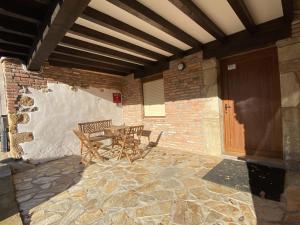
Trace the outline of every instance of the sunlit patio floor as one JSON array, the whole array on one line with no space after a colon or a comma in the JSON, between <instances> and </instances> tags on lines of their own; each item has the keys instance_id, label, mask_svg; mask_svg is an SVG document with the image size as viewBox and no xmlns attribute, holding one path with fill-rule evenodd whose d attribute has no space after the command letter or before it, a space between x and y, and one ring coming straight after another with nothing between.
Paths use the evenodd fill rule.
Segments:
<instances>
[{"instance_id":1,"label":"sunlit patio floor","mask_svg":"<svg viewBox=\"0 0 300 225\"><path fill-rule=\"evenodd\" d=\"M299 198L299 184L295 183L291 184L294 188L293 201L288 205L285 200L279 202L263 199L241 191L207 181L201 178L205 175L221 161L221 157L199 155L162 148L154 148L144 159L135 161L131 166L126 160L117 161L113 159L105 162L97 162L85 168L79 164L79 156L72 156L42 164L34 168L14 175L17 199L25 224L43 225L54 224L115 224L119 225L126 224L154 224L158 225L175 224L199 225L204 224L252 224L291 224L286 221L294 222L300 218L297 202ZM298 180L300 176L296 173L287 174L287 179L291 175ZM287 210L291 210L292 214L288 214Z\"/></svg>"}]
</instances>

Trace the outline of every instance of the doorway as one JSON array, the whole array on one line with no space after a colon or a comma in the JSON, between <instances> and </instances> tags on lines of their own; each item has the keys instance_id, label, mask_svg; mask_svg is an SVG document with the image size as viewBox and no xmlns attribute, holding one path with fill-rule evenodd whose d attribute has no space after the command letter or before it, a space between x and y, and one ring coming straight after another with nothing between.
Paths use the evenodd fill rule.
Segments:
<instances>
[{"instance_id":1,"label":"doorway","mask_svg":"<svg viewBox=\"0 0 300 225\"><path fill-rule=\"evenodd\" d=\"M277 49L273 46L272 48L264 49L253 52L227 58L221 60L222 82L222 92L224 119L224 142L225 153L233 155L242 156L248 155L263 156L275 158L283 158L282 147L282 134L281 115L280 108L281 104L280 85L280 79L278 65Z\"/></svg>"}]
</instances>

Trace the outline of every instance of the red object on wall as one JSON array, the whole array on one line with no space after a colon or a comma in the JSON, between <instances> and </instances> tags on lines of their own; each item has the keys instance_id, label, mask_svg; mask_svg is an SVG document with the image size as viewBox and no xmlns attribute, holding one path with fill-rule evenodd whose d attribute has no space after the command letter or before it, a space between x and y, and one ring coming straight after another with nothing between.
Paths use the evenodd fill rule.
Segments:
<instances>
[{"instance_id":1,"label":"red object on wall","mask_svg":"<svg viewBox=\"0 0 300 225\"><path fill-rule=\"evenodd\" d=\"M113 93L113 103L121 103L121 93Z\"/></svg>"}]
</instances>

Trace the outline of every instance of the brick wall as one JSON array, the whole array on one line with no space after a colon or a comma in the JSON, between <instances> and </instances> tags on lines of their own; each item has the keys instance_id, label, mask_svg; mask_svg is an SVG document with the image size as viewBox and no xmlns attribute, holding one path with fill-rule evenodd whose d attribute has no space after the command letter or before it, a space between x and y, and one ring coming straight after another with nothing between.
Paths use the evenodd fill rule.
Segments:
<instances>
[{"instance_id":1,"label":"brick wall","mask_svg":"<svg viewBox=\"0 0 300 225\"><path fill-rule=\"evenodd\" d=\"M16 59L4 59L1 64L5 80L5 84L7 103L7 108L9 123L10 148L13 157L18 158L23 154L23 149L20 145L20 143L31 142L34 138L31 131L25 132L18 132L18 125L28 123L30 119L30 113L37 111L39 106L33 108L34 100L27 96L28 88L36 89L46 93L49 92L48 85L53 83L58 84L65 84L75 89L79 87L86 89L90 87L94 87L98 89L102 88L120 90L123 82L122 78L89 71L59 67L55 67L47 64L43 65L43 72L40 74L24 70L20 61ZM74 108L74 112L78 112L79 109ZM84 105L80 105L77 107L85 107ZM61 112L65 114L70 112ZM61 96L62 100L65 96Z\"/></svg>"},{"instance_id":2,"label":"brick wall","mask_svg":"<svg viewBox=\"0 0 300 225\"><path fill-rule=\"evenodd\" d=\"M53 66L46 64L43 68L43 72L39 74L32 72L25 71L22 66L19 60L15 59L5 59L2 63L3 70L5 76L7 93L8 113L15 113L17 108L17 101L19 94L20 89L23 87L30 87L38 89L42 89L47 87L47 83L58 82L67 84L73 86L77 86L84 87L91 86L99 88L108 88L121 89L122 80L118 77L110 76L94 72Z\"/></svg>"},{"instance_id":3,"label":"brick wall","mask_svg":"<svg viewBox=\"0 0 300 225\"><path fill-rule=\"evenodd\" d=\"M165 105L166 115L162 118L144 118L143 113L142 81L138 79L134 80L132 76L128 77L122 90L124 98L123 105L124 121L128 124L144 124L145 128L152 131L151 138L155 142L159 134L163 131L159 144L161 146L185 149L183 150L202 152L214 154L220 154L221 150L221 142L220 119L219 103L217 83L218 67L216 60L212 59L203 61L201 53L196 53L183 59L170 62L170 69L163 72L165 99ZM181 73L177 69L177 64L182 61L185 63L186 67Z\"/></svg>"}]
</instances>

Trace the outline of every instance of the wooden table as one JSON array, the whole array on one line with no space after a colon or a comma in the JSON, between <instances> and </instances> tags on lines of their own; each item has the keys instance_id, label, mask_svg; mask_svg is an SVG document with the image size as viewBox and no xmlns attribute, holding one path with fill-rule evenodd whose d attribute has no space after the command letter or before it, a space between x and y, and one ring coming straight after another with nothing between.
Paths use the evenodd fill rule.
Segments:
<instances>
[{"instance_id":1,"label":"wooden table","mask_svg":"<svg viewBox=\"0 0 300 225\"><path fill-rule=\"evenodd\" d=\"M122 129L128 128L130 126L122 125L112 125L111 127L107 128L104 129L104 135L109 136L117 136L119 135L119 131Z\"/></svg>"}]
</instances>

